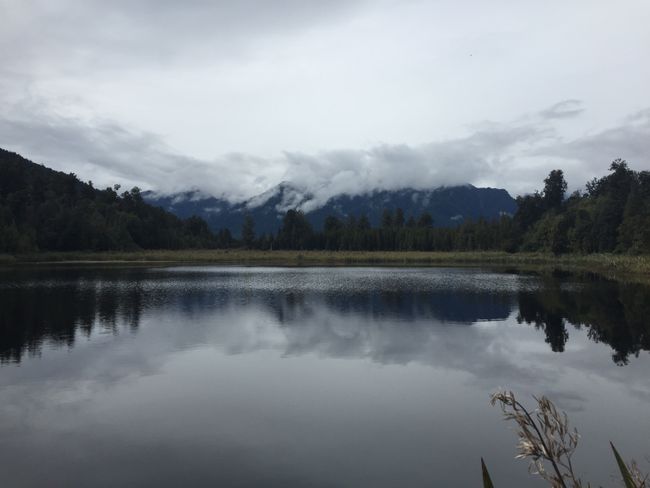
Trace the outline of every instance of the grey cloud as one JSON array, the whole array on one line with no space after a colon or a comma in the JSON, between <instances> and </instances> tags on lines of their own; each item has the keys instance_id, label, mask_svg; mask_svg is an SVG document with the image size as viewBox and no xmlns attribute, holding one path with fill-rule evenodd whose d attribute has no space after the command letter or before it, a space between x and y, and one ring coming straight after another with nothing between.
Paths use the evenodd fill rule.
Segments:
<instances>
[{"instance_id":1,"label":"grey cloud","mask_svg":"<svg viewBox=\"0 0 650 488\"><path fill-rule=\"evenodd\" d=\"M626 121L634 123L635 122L639 122L643 123L644 122L649 123L650 121L650 108L646 108L628 116L626 119Z\"/></svg>"},{"instance_id":2,"label":"grey cloud","mask_svg":"<svg viewBox=\"0 0 650 488\"><path fill-rule=\"evenodd\" d=\"M179 154L166 146L159 136L150 133L131 131L111 121L98 119L86 120L80 118L60 116L44 108L40 110L14 110L13 117L0 117L0 146L20 153L24 156L59 170L74 173L84 180L92 180L99 186L119 184L157 190L169 193L195 188L205 190L212 194L238 200L267 188L267 181L258 179L268 164L267 160L243 154L229 154L216 161L206 161ZM273 168L266 168L266 176L273 175Z\"/></svg>"},{"instance_id":3,"label":"grey cloud","mask_svg":"<svg viewBox=\"0 0 650 488\"><path fill-rule=\"evenodd\" d=\"M542 118L549 119L559 119L572 118L577 116L584 112L584 109L580 100L573 99L569 99L557 103L539 113Z\"/></svg>"},{"instance_id":4,"label":"grey cloud","mask_svg":"<svg viewBox=\"0 0 650 488\"><path fill-rule=\"evenodd\" d=\"M240 153L227 154L213 161L205 161L177 154L163 144L160 138L152 134L131 132L109 121L89 121L42 112L38 114L26 111L20 117L0 119L0 144L61 170L76 173L84 179L91 179L103 185L116 183L137 185L166 193L194 188L233 200L240 200L257 194L286 179L315 193L315 204L340 193L357 194L379 189L395 189L407 187L423 188L472 182L489 175L507 160L503 154L516 144L535 141L542 134L534 127L513 127L496 125L484 128L464 138L416 146L383 144L364 150L338 150L311 155L289 152L276 159L256 157Z\"/></svg>"},{"instance_id":5,"label":"grey cloud","mask_svg":"<svg viewBox=\"0 0 650 488\"><path fill-rule=\"evenodd\" d=\"M394 0L188 0L114 0L0 0L3 27L0 31L0 144L45 163L103 184L133 184L166 192L195 188L237 201L260 193L285 179L316 193L317 203L337 193L363 193L377 188L424 187L465 183L506 187L512 194L536 189L549 169L565 166L573 181L581 183L605 171L609 160L620 156L642 165L648 153L648 112L641 112L618 125L602 131L602 106L594 105L593 125L601 132L560 140L561 131L575 132L585 107L577 98L563 99L540 111L553 97L582 96L581 88L614 59L634 67L647 33L637 12L620 13L619 20L632 20L627 36L613 43L599 30L584 24L581 29L585 52L605 40L611 52L596 64L579 48L564 60L565 43L532 43L509 32L533 18L539 25L529 38L548 35L546 18L524 8L517 16L503 5L494 10L496 22L488 27L459 22L465 13L452 2L398 2ZM619 85L620 107L647 105L642 75ZM505 67L519 63L521 53L536 59L518 79L514 93L502 78ZM468 116L487 117L497 109L508 116L506 123L486 123L458 132ZM602 75L584 98L607 100L612 80ZM433 133L446 131L454 137L427 143L426 126ZM512 121L514 106L525 100L527 116ZM479 57L477 39L493 39ZM167 138L156 133L167 134L183 151L167 146ZM153 128L155 134L133 130L126 126ZM541 72L549 78L543 90L538 84ZM470 46L476 54L471 60L464 54ZM109 119L97 119L95 114L110 114ZM512 50L514 38L523 43ZM571 81L562 70L571 69Z\"/></svg>"},{"instance_id":6,"label":"grey cloud","mask_svg":"<svg viewBox=\"0 0 650 488\"><path fill-rule=\"evenodd\" d=\"M508 152L517 144L531 144L544 137L545 131L530 125L517 127L497 124L488 124L466 137L416 146L384 144L365 150L331 151L312 156L297 154L287 154L288 166L286 178L310 189L316 195L312 205L317 205L334 195L344 193L353 195L372 191L376 189L399 189L409 187L423 189L441 186L471 183L490 176L507 164L510 159Z\"/></svg>"},{"instance_id":7,"label":"grey cloud","mask_svg":"<svg viewBox=\"0 0 650 488\"><path fill-rule=\"evenodd\" d=\"M225 154L210 161L180 154L167 146L158 135L129 130L110 120L90 119L60 115L44 101L33 100L23 105L16 103L0 121L0 145L60 170L75 173L100 185L136 185L163 193L170 193L192 189L238 202L259 194L285 180L314 195L314 199L304 205L304 210L309 210L337 194L362 194L378 189L427 188L468 183L504 187L515 194L536 189L548 171L556 167L566 168L570 183L579 184L605 172L610 160L619 157L627 158L633 165L648 164L645 159L650 152L650 111L642 111L628 118L620 125L601 132L566 141L559 138L553 126L542 117L521 119L510 123L485 122L476 126L464 137L418 145L396 144L381 144L365 149L349 149L326 151L314 154L287 152L276 157L261 157L240 153Z\"/></svg>"},{"instance_id":8,"label":"grey cloud","mask_svg":"<svg viewBox=\"0 0 650 488\"><path fill-rule=\"evenodd\" d=\"M147 180L154 181L165 178L178 167L191 165L191 159L182 157L175 158L161 150L157 137L150 134L134 134L110 122L97 121L87 125L76 119L49 116L24 119L0 119L0 136L5 147L22 151L29 147L25 155L34 157L37 161L67 172L73 172L85 179L104 181L112 178L121 183L145 184Z\"/></svg>"},{"instance_id":9,"label":"grey cloud","mask_svg":"<svg viewBox=\"0 0 650 488\"><path fill-rule=\"evenodd\" d=\"M0 32L0 46L4 47L2 72L19 71L28 76L54 72L68 72L81 73L91 67L95 70L110 68L140 67L144 64L164 64L179 59L181 54L186 60L228 58L249 45L278 36L284 36L332 20L344 13L348 14L366 1L325 0L321 1L287 0L270 2L262 0L217 1L193 0L183 2L150 0L138 1L64 0L53 2L46 0L31 0L19 1L3 0L0 4L4 11L6 19Z\"/></svg>"},{"instance_id":10,"label":"grey cloud","mask_svg":"<svg viewBox=\"0 0 650 488\"><path fill-rule=\"evenodd\" d=\"M550 156L578 161L584 166L585 170L593 172L594 168L598 168L598 172L602 173L613 159L620 157L627 160L634 167L644 169L650 168L650 109L641 111L626 118L621 125L599 132L587 135L568 141L561 140L538 148L532 154L539 156Z\"/></svg>"}]
</instances>

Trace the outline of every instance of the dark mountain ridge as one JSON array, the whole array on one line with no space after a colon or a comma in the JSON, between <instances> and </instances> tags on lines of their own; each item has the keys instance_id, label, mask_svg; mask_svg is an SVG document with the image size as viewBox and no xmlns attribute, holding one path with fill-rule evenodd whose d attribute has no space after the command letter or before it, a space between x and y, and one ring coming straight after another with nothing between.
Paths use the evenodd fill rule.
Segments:
<instances>
[{"instance_id":1,"label":"dark mountain ridge","mask_svg":"<svg viewBox=\"0 0 650 488\"><path fill-rule=\"evenodd\" d=\"M588 181L583 192L578 191L566 197L567 182L561 169L552 170L544 181L543 190L513 200L505 190L473 187L469 185L423 190L408 189L375 191L362 195L337 195L320 205L313 195L286 182L245 202L232 204L223 199L206 197L195 191L161 198L149 192L146 196L137 188L118 193L119 187L96 189L91 182L82 182L74 175L53 170L27 160L17 154L0 149L0 253L29 253L37 251L90 251L243 247L249 249L273 250L277 249L371 251L481 251L492 250L589 254L610 252L644 254L650 253L650 172L632 170L622 158L612 161L607 175ZM233 239L231 234L240 234L244 221L246 225L241 240ZM210 227L220 230L215 236Z\"/></svg>"},{"instance_id":2,"label":"dark mountain ridge","mask_svg":"<svg viewBox=\"0 0 650 488\"><path fill-rule=\"evenodd\" d=\"M153 205L157 205L182 218L198 215L206 221L212 230L229 229L233 235L239 235L244 215L249 214L255 222L255 229L258 234L275 234L282 224L282 219L288 209L302 209L314 230L321 231L327 215L342 219L352 216L357 217L365 215L373 228L380 225L382 214L385 209L394 210L401 208L406 219L428 213L432 216L435 227L454 227L465 221L479 219L494 220L503 215L513 215L516 211L516 202L505 189L479 188L469 185L443 187L427 190L408 188L397 190L380 190L358 195L336 195L320 205L314 198L312 194L284 181L270 190L241 203L231 203L224 199L204 195L197 191L192 191L164 196L149 192L144 194L145 200Z\"/></svg>"}]
</instances>

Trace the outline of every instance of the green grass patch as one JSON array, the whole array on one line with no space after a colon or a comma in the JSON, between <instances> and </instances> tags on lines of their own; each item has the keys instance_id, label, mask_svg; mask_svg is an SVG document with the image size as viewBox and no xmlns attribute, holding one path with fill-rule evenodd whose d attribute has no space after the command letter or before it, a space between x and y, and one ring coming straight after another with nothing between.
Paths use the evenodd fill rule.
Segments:
<instances>
[{"instance_id":1,"label":"green grass patch","mask_svg":"<svg viewBox=\"0 0 650 488\"><path fill-rule=\"evenodd\" d=\"M178 263L307 266L381 265L388 266L499 266L525 269L536 268L549 268L573 271L588 271L620 279L650 279L650 255L635 256L607 254L569 255L556 256L544 253L464 252L414 252L320 251L264 251L263 250L156 250L129 252L74 252L54 253L50 252L12 256L0 254L0 265L13 265L23 263L93 264L100 263Z\"/></svg>"}]
</instances>

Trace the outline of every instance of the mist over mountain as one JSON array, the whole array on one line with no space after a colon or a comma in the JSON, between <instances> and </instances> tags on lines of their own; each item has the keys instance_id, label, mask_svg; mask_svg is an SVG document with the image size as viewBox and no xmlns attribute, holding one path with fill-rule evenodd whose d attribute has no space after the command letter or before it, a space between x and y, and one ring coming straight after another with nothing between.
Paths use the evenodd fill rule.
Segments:
<instances>
[{"instance_id":1,"label":"mist over mountain","mask_svg":"<svg viewBox=\"0 0 650 488\"><path fill-rule=\"evenodd\" d=\"M240 233L243 219L246 214L250 214L255 223L255 229L258 234L275 234L281 225L284 214L291 209L302 210L315 230L321 230L326 217L332 215L342 219L365 215L372 226L379 226L384 209L394 210L401 208L406 219L418 216L426 212L433 216L434 227L453 227L467 220L487 219L493 220L505 214L512 215L516 210L516 203L506 190L494 188L478 188L472 185L444 186L427 190L408 188L397 190L376 190L368 193L356 195L340 194L329 199L321 205L311 192L288 182L284 182L267 191L241 203L232 203L225 199L209 196L197 191L191 191L169 195L158 195L152 192L145 193L144 198L148 203L161 207L183 219L196 215L206 220L212 230L227 228L237 237Z\"/></svg>"}]
</instances>

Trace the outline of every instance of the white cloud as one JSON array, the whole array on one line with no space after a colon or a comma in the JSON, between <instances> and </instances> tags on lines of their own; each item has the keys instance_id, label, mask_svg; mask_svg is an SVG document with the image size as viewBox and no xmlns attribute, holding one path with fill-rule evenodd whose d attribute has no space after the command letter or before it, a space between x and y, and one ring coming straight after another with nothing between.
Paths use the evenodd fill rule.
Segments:
<instances>
[{"instance_id":1,"label":"white cloud","mask_svg":"<svg viewBox=\"0 0 650 488\"><path fill-rule=\"evenodd\" d=\"M643 111L628 117L617 126L569 140L559 137L553 123L556 117L547 117L548 110L557 110L557 105L531 116L525 116L508 123L485 122L475 125L465 136L417 145L381 144L362 149L329 150L314 154L287 152L273 158L263 158L241 153L225 154L213 160L203 160L182 155L166 146L160 136L130 131L111 121L60 116L50 112L43 106L37 113L31 107L21 112L18 105L13 107L13 117L0 119L0 145L58 169L75 173L83 179L92 179L97 185L108 186L119 183L125 186L136 185L162 193L172 193L196 188L203 193L238 201L257 195L286 180L315 196L310 205L315 206L338 194L360 194L379 189L397 189L409 187L423 189L468 183L504 187L514 194L531 191L539 187L545 175L556 166L565 169L571 186L577 188L593 177L604 173L611 160L620 157L628 159L633 167L647 167L647 156L650 152L650 111Z\"/></svg>"},{"instance_id":2,"label":"white cloud","mask_svg":"<svg viewBox=\"0 0 650 488\"><path fill-rule=\"evenodd\" d=\"M642 0L628 0L615 9L606 0L550 1L543 4L464 1L331 0L229 1L115 0L0 0L3 27L0 33L0 145L102 185L118 183L171 192L194 188L238 200L258 194L286 179L315 192L319 200L340 192L355 194L377 188L422 187L466 183L504 187L513 193L532 191L551 168L563 167L574 187L604 172L612 158L623 157L641 169L649 163L647 114L638 113L635 120L622 118L650 106L650 64L646 62L650 33L647 27L650 5Z\"/></svg>"}]
</instances>

